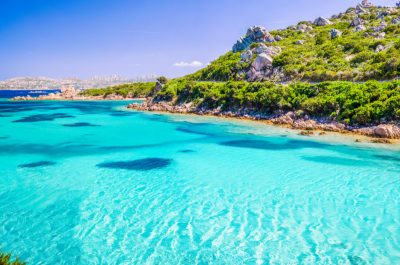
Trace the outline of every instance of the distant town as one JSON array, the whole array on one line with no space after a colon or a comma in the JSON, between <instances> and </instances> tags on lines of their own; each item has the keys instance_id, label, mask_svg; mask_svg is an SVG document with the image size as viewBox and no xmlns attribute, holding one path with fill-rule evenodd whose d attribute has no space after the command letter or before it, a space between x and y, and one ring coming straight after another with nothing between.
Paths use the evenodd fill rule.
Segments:
<instances>
[{"instance_id":1,"label":"distant town","mask_svg":"<svg viewBox=\"0 0 400 265\"><path fill-rule=\"evenodd\" d=\"M2 81L0 81L0 90L55 90L65 88L73 88L78 90L82 90L92 88L100 88L122 84L128 83L143 82L148 82L155 81L158 76L154 75L145 76L133 78L126 78L116 75L112 75L110 76L96 76L89 79L84 80L76 78L54 79L46 77L18 77Z\"/></svg>"}]
</instances>

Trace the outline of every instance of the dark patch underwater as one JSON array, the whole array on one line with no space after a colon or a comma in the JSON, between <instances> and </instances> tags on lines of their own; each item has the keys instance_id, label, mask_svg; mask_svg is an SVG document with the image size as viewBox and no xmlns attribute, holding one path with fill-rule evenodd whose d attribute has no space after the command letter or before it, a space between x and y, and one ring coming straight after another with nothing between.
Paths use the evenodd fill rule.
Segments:
<instances>
[{"instance_id":1,"label":"dark patch underwater","mask_svg":"<svg viewBox=\"0 0 400 265\"><path fill-rule=\"evenodd\" d=\"M193 153L196 151L189 149L182 149L184 150L179 150L180 153Z\"/></svg>"},{"instance_id":2,"label":"dark patch underwater","mask_svg":"<svg viewBox=\"0 0 400 265\"><path fill-rule=\"evenodd\" d=\"M78 123L67 124L63 124L63 126L68 127L97 127L101 125L92 124L87 122L76 122Z\"/></svg>"},{"instance_id":3,"label":"dark patch underwater","mask_svg":"<svg viewBox=\"0 0 400 265\"><path fill-rule=\"evenodd\" d=\"M116 169L132 170L141 171L146 171L154 169L158 169L166 167L171 164L172 160L173 159L153 158L145 158L147 159L142 159L130 161L124 161L106 162L98 164L97 167L103 168Z\"/></svg>"},{"instance_id":4,"label":"dark patch underwater","mask_svg":"<svg viewBox=\"0 0 400 265\"><path fill-rule=\"evenodd\" d=\"M325 164L330 164L342 166L368 166L372 164L372 162L370 162L363 160L354 159L337 157L333 156L304 156L306 157L302 157L302 159L313 162Z\"/></svg>"},{"instance_id":5,"label":"dark patch underwater","mask_svg":"<svg viewBox=\"0 0 400 265\"><path fill-rule=\"evenodd\" d=\"M50 161L38 161L40 162L35 162L26 164L22 164L18 166L21 168L33 168L49 166L55 165L57 163Z\"/></svg>"},{"instance_id":6,"label":"dark patch underwater","mask_svg":"<svg viewBox=\"0 0 400 265\"><path fill-rule=\"evenodd\" d=\"M241 148L245 148L265 150L282 150L293 149L314 148L325 148L331 145L309 141L291 140L285 141L281 143L277 143L265 140L233 140L231 141L219 142L220 145Z\"/></svg>"},{"instance_id":7,"label":"dark patch underwater","mask_svg":"<svg viewBox=\"0 0 400 265\"><path fill-rule=\"evenodd\" d=\"M13 121L15 123L19 123L23 122L28 123L38 122L47 121L52 121L56 119L67 118L74 118L74 116L68 114L62 113L56 113L52 114L40 114L28 116L17 120Z\"/></svg>"}]
</instances>

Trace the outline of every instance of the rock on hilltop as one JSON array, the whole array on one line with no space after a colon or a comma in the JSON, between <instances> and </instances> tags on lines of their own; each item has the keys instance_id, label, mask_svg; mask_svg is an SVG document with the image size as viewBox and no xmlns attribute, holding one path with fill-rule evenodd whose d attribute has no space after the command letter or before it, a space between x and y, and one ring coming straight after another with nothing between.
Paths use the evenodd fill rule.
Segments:
<instances>
[{"instance_id":1,"label":"rock on hilltop","mask_svg":"<svg viewBox=\"0 0 400 265\"><path fill-rule=\"evenodd\" d=\"M223 81L236 80L259 81L265 80L282 82L291 81L303 81L314 82L343 80L350 81L385 80L399 78L400 74L400 8L373 6L368 0L363 0L360 4L341 13L334 15L329 18L319 17L312 21L303 21L283 29L268 31L265 27L259 26L250 27L244 36L239 39L233 46L231 51L214 61L205 68L189 76L192 79L200 81ZM272 52L267 49L274 49L279 52Z\"/></svg>"},{"instance_id":2,"label":"rock on hilltop","mask_svg":"<svg viewBox=\"0 0 400 265\"><path fill-rule=\"evenodd\" d=\"M252 43L273 42L276 40L274 38L264 27L260 26L254 26L250 28L249 28L245 36L240 38L237 42L233 47L233 52L237 52L242 51L248 48Z\"/></svg>"}]
</instances>

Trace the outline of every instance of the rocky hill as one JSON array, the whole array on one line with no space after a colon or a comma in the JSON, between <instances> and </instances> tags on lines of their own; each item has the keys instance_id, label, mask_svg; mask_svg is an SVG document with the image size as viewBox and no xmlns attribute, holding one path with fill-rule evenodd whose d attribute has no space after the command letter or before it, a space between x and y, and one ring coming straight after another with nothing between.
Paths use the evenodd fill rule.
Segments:
<instances>
[{"instance_id":1,"label":"rocky hill","mask_svg":"<svg viewBox=\"0 0 400 265\"><path fill-rule=\"evenodd\" d=\"M396 7L375 7L365 0L356 7L329 18L318 17L313 21L303 21L286 29L270 31L260 26L251 27L244 36L235 43L231 51L217 59L205 68L193 74L180 78L171 80L153 92L154 96L142 104L131 104L130 108L141 110L205 114L268 120L273 123L284 124L299 129L319 129L331 131L350 131L376 137L391 138L400 138L400 81L396 80L400 75L400 4Z\"/></svg>"},{"instance_id":2,"label":"rocky hill","mask_svg":"<svg viewBox=\"0 0 400 265\"><path fill-rule=\"evenodd\" d=\"M232 50L214 61L207 67L187 77L192 80L203 81L223 81L234 80L261 81L265 80L283 82L295 80L318 82L332 80L364 81L372 79L383 80L398 78L400 74L400 7L380 7L374 6L367 1L364 1L354 8L350 8L346 11L328 18L320 17L312 21L302 21L285 29L270 31L261 26L255 26L248 29L247 33L234 44Z\"/></svg>"}]
</instances>

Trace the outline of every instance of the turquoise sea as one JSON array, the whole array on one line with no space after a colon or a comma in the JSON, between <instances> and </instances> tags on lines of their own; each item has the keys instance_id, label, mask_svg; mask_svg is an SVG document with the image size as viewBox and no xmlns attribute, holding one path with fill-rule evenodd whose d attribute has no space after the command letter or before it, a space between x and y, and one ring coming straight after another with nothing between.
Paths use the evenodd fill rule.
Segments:
<instances>
[{"instance_id":1,"label":"turquoise sea","mask_svg":"<svg viewBox=\"0 0 400 265\"><path fill-rule=\"evenodd\" d=\"M400 264L400 147L359 143L354 143L354 138L331 135L310 137L298 136L296 132L257 123L236 121L205 117L143 113L125 110L126 102L12 102L2 100L0 106L0 249L17 254L29 264L326 264Z\"/></svg>"}]
</instances>

